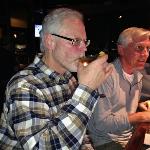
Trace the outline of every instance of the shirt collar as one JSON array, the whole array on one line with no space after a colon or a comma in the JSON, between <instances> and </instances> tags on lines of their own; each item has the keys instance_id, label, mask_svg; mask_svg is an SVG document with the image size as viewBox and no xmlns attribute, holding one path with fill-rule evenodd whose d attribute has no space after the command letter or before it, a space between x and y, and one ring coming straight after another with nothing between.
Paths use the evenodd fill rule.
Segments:
<instances>
[{"instance_id":1,"label":"shirt collar","mask_svg":"<svg viewBox=\"0 0 150 150\"><path fill-rule=\"evenodd\" d=\"M39 68L39 69L50 77L55 79L56 82L61 83L67 83L69 82L69 78L70 79L74 76L70 73L72 72L67 71L63 74L61 74L47 67L47 66L42 60L42 56L43 56L40 52L35 58L33 62L35 66Z\"/></svg>"}]
</instances>

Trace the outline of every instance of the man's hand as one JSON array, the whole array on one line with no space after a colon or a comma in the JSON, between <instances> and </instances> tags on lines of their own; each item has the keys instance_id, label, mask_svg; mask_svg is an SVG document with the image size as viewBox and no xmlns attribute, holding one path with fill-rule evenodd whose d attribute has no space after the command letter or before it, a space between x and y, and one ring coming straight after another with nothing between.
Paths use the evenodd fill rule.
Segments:
<instances>
[{"instance_id":1,"label":"man's hand","mask_svg":"<svg viewBox=\"0 0 150 150\"><path fill-rule=\"evenodd\" d=\"M143 111L150 111L150 100L147 100L147 101L139 103L139 108Z\"/></svg>"},{"instance_id":2,"label":"man's hand","mask_svg":"<svg viewBox=\"0 0 150 150\"><path fill-rule=\"evenodd\" d=\"M98 88L105 79L111 74L112 70L112 64L107 63L108 55L105 55L101 57L97 57L99 58L93 61L88 65L86 67L82 65L83 64L79 62L77 74L78 78L79 84L82 84L87 86L94 90Z\"/></svg>"}]
</instances>

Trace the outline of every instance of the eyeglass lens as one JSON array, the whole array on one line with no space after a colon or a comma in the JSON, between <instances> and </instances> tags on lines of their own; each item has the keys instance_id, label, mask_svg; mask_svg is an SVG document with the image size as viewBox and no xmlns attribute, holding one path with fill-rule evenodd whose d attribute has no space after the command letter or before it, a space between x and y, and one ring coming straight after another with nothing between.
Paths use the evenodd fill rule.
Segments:
<instances>
[{"instance_id":1,"label":"eyeglass lens","mask_svg":"<svg viewBox=\"0 0 150 150\"><path fill-rule=\"evenodd\" d=\"M85 47L89 46L90 42L90 40L84 40L77 38L72 40L72 44L75 46L79 46L83 43L87 46Z\"/></svg>"},{"instance_id":2,"label":"eyeglass lens","mask_svg":"<svg viewBox=\"0 0 150 150\"><path fill-rule=\"evenodd\" d=\"M148 53L150 50L150 46L138 45L136 46L136 50L141 52L145 50L145 47Z\"/></svg>"},{"instance_id":3,"label":"eyeglass lens","mask_svg":"<svg viewBox=\"0 0 150 150\"><path fill-rule=\"evenodd\" d=\"M70 38L56 34L51 34L60 38L64 38L63 39L71 41L71 44L75 46L79 46L83 43L82 42L87 46L85 47L89 46L90 42L90 40L83 40L79 38L75 38L75 39Z\"/></svg>"}]
</instances>

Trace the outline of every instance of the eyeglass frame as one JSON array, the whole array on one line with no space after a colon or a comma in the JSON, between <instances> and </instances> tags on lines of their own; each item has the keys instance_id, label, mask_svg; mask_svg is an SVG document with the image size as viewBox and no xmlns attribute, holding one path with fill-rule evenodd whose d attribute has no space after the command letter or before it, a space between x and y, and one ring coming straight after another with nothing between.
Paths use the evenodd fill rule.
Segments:
<instances>
[{"instance_id":1,"label":"eyeglass frame","mask_svg":"<svg viewBox=\"0 0 150 150\"><path fill-rule=\"evenodd\" d=\"M84 41L84 43L86 46L87 48L90 44L90 40L83 40L79 38L74 38L74 39L64 36L52 33L50 34L60 38L70 41L72 42L70 43L74 46L80 46L82 41L83 43Z\"/></svg>"},{"instance_id":2,"label":"eyeglass frame","mask_svg":"<svg viewBox=\"0 0 150 150\"><path fill-rule=\"evenodd\" d=\"M135 48L136 52L143 52L145 49L146 47L147 52L150 52L150 46L147 46L141 45L137 43L136 45L135 43Z\"/></svg>"}]
</instances>

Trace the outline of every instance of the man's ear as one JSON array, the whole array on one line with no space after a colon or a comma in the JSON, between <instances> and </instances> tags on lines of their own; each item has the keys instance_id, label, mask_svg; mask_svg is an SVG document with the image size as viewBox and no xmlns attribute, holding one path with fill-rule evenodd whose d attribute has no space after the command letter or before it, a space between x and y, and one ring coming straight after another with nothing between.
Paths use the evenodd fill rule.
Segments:
<instances>
[{"instance_id":1,"label":"man's ear","mask_svg":"<svg viewBox=\"0 0 150 150\"><path fill-rule=\"evenodd\" d=\"M52 35L50 34L45 34L44 38L45 44L45 45L47 48L48 49L53 49L54 41L54 39Z\"/></svg>"},{"instance_id":2,"label":"man's ear","mask_svg":"<svg viewBox=\"0 0 150 150\"><path fill-rule=\"evenodd\" d=\"M119 44L117 45L118 53L120 56L124 55L124 47L121 45Z\"/></svg>"}]
</instances>

